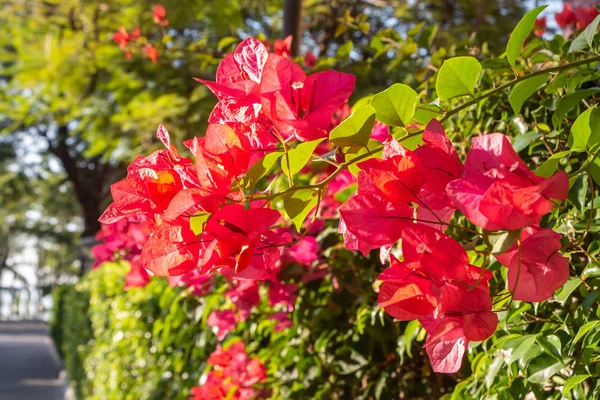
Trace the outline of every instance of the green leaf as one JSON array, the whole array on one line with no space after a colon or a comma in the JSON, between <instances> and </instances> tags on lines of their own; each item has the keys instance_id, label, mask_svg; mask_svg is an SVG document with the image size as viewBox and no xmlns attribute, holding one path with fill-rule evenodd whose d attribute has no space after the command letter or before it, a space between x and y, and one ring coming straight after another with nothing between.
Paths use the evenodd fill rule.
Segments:
<instances>
[{"instance_id":1,"label":"green leaf","mask_svg":"<svg viewBox=\"0 0 600 400\"><path fill-rule=\"evenodd\" d=\"M281 151L276 151L268 154L264 157L256 162L247 172L242 179L240 183L244 189L252 191L257 183L263 176L267 174L270 169L274 166L278 159L282 157L285 153Z\"/></svg>"},{"instance_id":2,"label":"green leaf","mask_svg":"<svg viewBox=\"0 0 600 400\"><path fill-rule=\"evenodd\" d=\"M521 340L515 340L515 343L519 343L517 347L513 350L507 362L509 365L517 361L521 361L525 359L527 354L535 350L542 351L541 347L536 343L536 335L527 335L522 338L518 338Z\"/></svg>"},{"instance_id":3,"label":"green leaf","mask_svg":"<svg viewBox=\"0 0 600 400\"><path fill-rule=\"evenodd\" d=\"M297 230L299 232L306 217L317 204L319 195L317 189L300 189L287 193L283 198L283 206L286 213L293 223Z\"/></svg>"},{"instance_id":4,"label":"green leaf","mask_svg":"<svg viewBox=\"0 0 600 400\"><path fill-rule=\"evenodd\" d=\"M592 376L592 375L587 374L583 374L581 375L575 375L568 378L565 382L563 388L562 394L569 398L571 398L570 391L574 388Z\"/></svg>"},{"instance_id":5,"label":"green leaf","mask_svg":"<svg viewBox=\"0 0 600 400\"><path fill-rule=\"evenodd\" d=\"M529 369L530 373L528 379L529 382L537 384L543 384L548 381L551 377L563 368L563 364L552 357L548 356L541 356L534 359L531 363Z\"/></svg>"},{"instance_id":6,"label":"green leaf","mask_svg":"<svg viewBox=\"0 0 600 400\"><path fill-rule=\"evenodd\" d=\"M569 48L568 53L579 50L583 50L587 48L592 48L594 36L600 23L600 15L598 15L586 28L583 32L581 32L577 38L573 40Z\"/></svg>"},{"instance_id":7,"label":"green leaf","mask_svg":"<svg viewBox=\"0 0 600 400\"><path fill-rule=\"evenodd\" d=\"M371 104L376 111L377 120L387 125L394 126L405 127L412 119L415 113L416 108L418 104L418 95L410 86L403 84L396 83L384 91L373 96L371 100Z\"/></svg>"},{"instance_id":8,"label":"green leaf","mask_svg":"<svg viewBox=\"0 0 600 400\"><path fill-rule=\"evenodd\" d=\"M485 385L489 390L492 386L496 377L497 377L501 367L503 366L504 362L503 357L501 356L496 356L493 361L488 370L485 377Z\"/></svg>"},{"instance_id":9,"label":"green leaf","mask_svg":"<svg viewBox=\"0 0 600 400\"><path fill-rule=\"evenodd\" d=\"M568 143L572 150L585 151L590 147L597 143L598 143L598 134L600 134L598 121L600 116L598 110L595 106L590 108L589 108L580 115L572 126L570 135L568 141Z\"/></svg>"},{"instance_id":10,"label":"green leaf","mask_svg":"<svg viewBox=\"0 0 600 400\"><path fill-rule=\"evenodd\" d=\"M599 324L600 326L600 321L596 320L587 323L582 326L579 330L573 341L573 345L574 345L580 340L588 334L591 330L596 328Z\"/></svg>"},{"instance_id":11,"label":"green leaf","mask_svg":"<svg viewBox=\"0 0 600 400\"><path fill-rule=\"evenodd\" d=\"M560 99L557 104L554 114L552 118L553 125L555 128L559 127L565 115L572 109L582 100L600 91L600 88L591 88L589 89L580 90L565 96Z\"/></svg>"},{"instance_id":12,"label":"green leaf","mask_svg":"<svg viewBox=\"0 0 600 400\"><path fill-rule=\"evenodd\" d=\"M509 63L514 66L516 65L516 61L521 54L524 43L534 27L535 21L537 17L548 5L544 5L533 9L526 13L517 25L511 34L507 44L506 53Z\"/></svg>"},{"instance_id":13,"label":"green leaf","mask_svg":"<svg viewBox=\"0 0 600 400\"><path fill-rule=\"evenodd\" d=\"M462 56L449 59L445 61L438 72L436 83L436 91L440 100L447 100L457 96L472 95L475 86L482 69L481 64L475 58L467 56Z\"/></svg>"},{"instance_id":14,"label":"green leaf","mask_svg":"<svg viewBox=\"0 0 600 400\"><path fill-rule=\"evenodd\" d=\"M414 119L420 123L424 124L428 124L433 118L437 118L438 115L441 114L441 109L437 105L431 104L424 104L417 106L415 114Z\"/></svg>"},{"instance_id":15,"label":"green leaf","mask_svg":"<svg viewBox=\"0 0 600 400\"><path fill-rule=\"evenodd\" d=\"M586 279L590 277L599 277L600 275L600 267L599 267L594 264L592 264L584 269L581 274L581 278L585 280Z\"/></svg>"},{"instance_id":16,"label":"green leaf","mask_svg":"<svg viewBox=\"0 0 600 400\"><path fill-rule=\"evenodd\" d=\"M420 34L417 40L417 43L422 47L428 49L430 49L432 45L434 39L436 35L438 30L438 26L436 25L433 25L426 27Z\"/></svg>"},{"instance_id":17,"label":"green leaf","mask_svg":"<svg viewBox=\"0 0 600 400\"><path fill-rule=\"evenodd\" d=\"M372 106L367 104L359 108L355 111L346 119L331 131L329 138L331 142L339 146L367 146L368 142L370 138L375 121L375 117L376 111Z\"/></svg>"},{"instance_id":18,"label":"green leaf","mask_svg":"<svg viewBox=\"0 0 600 400\"><path fill-rule=\"evenodd\" d=\"M289 175L293 176L296 174L306 165L318 144L322 142L326 138L321 138L319 139L298 144L295 148L288 151L287 157L284 155L281 162L283 171L288 176L288 158L289 160Z\"/></svg>"},{"instance_id":19,"label":"green leaf","mask_svg":"<svg viewBox=\"0 0 600 400\"><path fill-rule=\"evenodd\" d=\"M490 231L483 229L483 237L485 242L491 250L491 253L495 255L501 254L505 252L510 249L519 237L521 230L508 230Z\"/></svg>"},{"instance_id":20,"label":"green leaf","mask_svg":"<svg viewBox=\"0 0 600 400\"><path fill-rule=\"evenodd\" d=\"M404 332L405 346L407 354L412 358L411 350L412 346L412 342L417 336L421 327L421 323L417 320L413 320L408 323Z\"/></svg>"},{"instance_id":21,"label":"green leaf","mask_svg":"<svg viewBox=\"0 0 600 400\"><path fill-rule=\"evenodd\" d=\"M549 336L539 335L536 340L539 345L543 348L546 353L554 358L562 364L563 362L561 354L561 343L559 338L555 335L547 335Z\"/></svg>"},{"instance_id":22,"label":"green leaf","mask_svg":"<svg viewBox=\"0 0 600 400\"><path fill-rule=\"evenodd\" d=\"M207 221L212 214L207 212L198 212L190 218L190 227L196 236L200 235L203 231Z\"/></svg>"},{"instance_id":23,"label":"green leaf","mask_svg":"<svg viewBox=\"0 0 600 400\"><path fill-rule=\"evenodd\" d=\"M568 155L573 151L562 151L554 154L550 157L536 170L536 174L547 178L553 175L557 170L558 165L561 159Z\"/></svg>"},{"instance_id":24,"label":"green leaf","mask_svg":"<svg viewBox=\"0 0 600 400\"><path fill-rule=\"evenodd\" d=\"M221 39L219 41L217 46L218 50L222 50L237 42L238 42L238 38L229 36Z\"/></svg>"},{"instance_id":25,"label":"green leaf","mask_svg":"<svg viewBox=\"0 0 600 400\"><path fill-rule=\"evenodd\" d=\"M560 290L555 296L555 300L561 303L565 303L569 299L571 295L579 286L582 282L579 277L571 277L563 286Z\"/></svg>"},{"instance_id":26,"label":"green leaf","mask_svg":"<svg viewBox=\"0 0 600 400\"><path fill-rule=\"evenodd\" d=\"M532 131L526 133L517 135L512 145L516 152L520 152L529 146L533 142L537 140L541 136L540 132Z\"/></svg>"},{"instance_id":27,"label":"green leaf","mask_svg":"<svg viewBox=\"0 0 600 400\"><path fill-rule=\"evenodd\" d=\"M352 195L356 192L357 188L357 183L352 183L352 184L345 188L335 193L334 198L337 201L341 203L345 203L351 195Z\"/></svg>"},{"instance_id":28,"label":"green leaf","mask_svg":"<svg viewBox=\"0 0 600 400\"><path fill-rule=\"evenodd\" d=\"M343 59L347 59L353 49L353 42L351 41L347 41L347 42L339 46L339 47L336 54L337 58Z\"/></svg>"},{"instance_id":29,"label":"green leaf","mask_svg":"<svg viewBox=\"0 0 600 400\"><path fill-rule=\"evenodd\" d=\"M523 81L518 84L514 86L509 96L509 101L513 110L515 114L519 114L524 103L528 98L536 92L542 85L546 83L548 76L547 74L543 74Z\"/></svg>"}]
</instances>

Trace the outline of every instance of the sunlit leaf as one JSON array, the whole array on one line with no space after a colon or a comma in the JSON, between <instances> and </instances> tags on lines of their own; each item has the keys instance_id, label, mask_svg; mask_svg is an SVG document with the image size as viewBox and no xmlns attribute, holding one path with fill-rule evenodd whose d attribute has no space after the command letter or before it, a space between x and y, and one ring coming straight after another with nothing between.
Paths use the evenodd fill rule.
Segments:
<instances>
[{"instance_id":1,"label":"sunlit leaf","mask_svg":"<svg viewBox=\"0 0 600 400\"><path fill-rule=\"evenodd\" d=\"M418 104L418 95L410 86L396 83L384 91L375 95L371 100L371 104L376 111L377 119L381 122L388 125L393 126L405 127L412 119L415 113L416 108Z\"/></svg>"},{"instance_id":2,"label":"sunlit leaf","mask_svg":"<svg viewBox=\"0 0 600 400\"><path fill-rule=\"evenodd\" d=\"M293 176L302 170L307 163L316 148L325 138L321 138L319 139L298 144L295 148L288 151L287 157L284 155L281 162L283 172L287 175L288 173ZM289 162L289 171L288 168L288 160Z\"/></svg>"},{"instance_id":3,"label":"sunlit leaf","mask_svg":"<svg viewBox=\"0 0 600 400\"><path fill-rule=\"evenodd\" d=\"M287 193L283 198L283 204L285 212L291 220L299 232L306 217L317 204L318 200L318 190L314 189L300 189Z\"/></svg>"},{"instance_id":4,"label":"sunlit leaf","mask_svg":"<svg viewBox=\"0 0 600 400\"><path fill-rule=\"evenodd\" d=\"M515 114L519 114L524 103L530 97L546 82L548 78L548 74L543 74L526 80L514 86L509 96L509 101L513 110Z\"/></svg>"},{"instance_id":5,"label":"sunlit leaf","mask_svg":"<svg viewBox=\"0 0 600 400\"><path fill-rule=\"evenodd\" d=\"M515 66L517 60L521 54L524 43L534 27L535 21L538 16L548 5L544 5L533 9L527 12L519 22L511 34L507 44L506 52L507 58L511 65Z\"/></svg>"},{"instance_id":6,"label":"sunlit leaf","mask_svg":"<svg viewBox=\"0 0 600 400\"><path fill-rule=\"evenodd\" d=\"M447 100L457 96L472 95L479 76L482 70L480 63L475 58L468 56L462 56L449 59L444 62L438 73L436 84L436 91L440 100Z\"/></svg>"},{"instance_id":7,"label":"sunlit leaf","mask_svg":"<svg viewBox=\"0 0 600 400\"><path fill-rule=\"evenodd\" d=\"M367 146L371 135L375 120L375 110L372 106L367 104L359 108L355 111L345 120L332 130L329 138L331 142L339 146Z\"/></svg>"}]
</instances>

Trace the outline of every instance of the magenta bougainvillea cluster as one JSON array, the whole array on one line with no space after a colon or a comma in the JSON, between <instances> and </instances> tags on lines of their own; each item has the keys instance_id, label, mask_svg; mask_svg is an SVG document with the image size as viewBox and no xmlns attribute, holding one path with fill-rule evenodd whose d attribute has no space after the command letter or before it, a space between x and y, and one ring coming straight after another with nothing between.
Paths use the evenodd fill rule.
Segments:
<instances>
[{"instance_id":1,"label":"magenta bougainvillea cluster","mask_svg":"<svg viewBox=\"0 0 600 400\"><path fill-rule=\"evenodd\" d=\"M208 359L208 363L212 368L205 377L202 385L192 389L192 395L189 400L227 399L238 400L247 400L259 398L263 398L265 394L253 387L256 383L264 381L266 377L266 369L258 358L252 358L247 355L244 343L238 341L229 344L225 349L219 345L216 350L212 353Z\"/></svg>"},{"instance_id":2,"label":"magenta bougainvillea cluster","mask_svg":"<svg viewBox=\"0 0 600 400\"><path fill-rule=\"evenodd\" d=\"M155 64L158 62L159 56L159 52L156 46L150 42L148 38L143 35L139 27L135 27L131 30L121 27L117 32L113 33L112 38L122 51L127 59L131 59L136 50L140 47L144 56L149 59ZM154 7L152 14L154 22L161 27L161 29L168 27L169 22L166 18L166 9L160 4Z\"/></svg>"},{"instance_id":3,"label":"magenta bougainvillea cluster","mask_svg":"<svg viewBox=\"0 0 600 400\"><path fill-rule=\"evenodd\" d=\"M126 276L125 288L126 290L132 287L144 287L149 281L150 276L146 270L140 266L139 261L141 252L150 235L150 231L146 223L133 223L126 220L121 220L113 224L102 224L102 228L97 234L95 238L99 243L92 247L92 252L95 259L95 262L92 268L99 268L104 262L122 260L129 262L130 266L130 270Z\"/></svg>"},{"instance_id":4,"label":"magenta bougainvillea cluster","mask_svg":"<svg viewBox=\"0 0 600 400\"><path fill-rule=\"evenodd\" d=\"M596 17L599 13L596 7L592 6L586 7L584 6L573 8L571 4L565 1L562 11L554 15L554 18L558 26L564 30L568 33L581 30L588 26ZM544 16L535 20L534 29L534 34L541 37L546 32L547 26L547 17Z\"/></svg>"},{"instance_id":5,"label":"magenta bougainvillea cluster","mask_svg":"<svg viewBox=\"0 0 600 400\"><path fill-rule=\"evenodd\" d=\"M335 71L310 72L318 61L312 53L306 53L301 65L291 60L291 37L271 43L248 37L221 61L214 80L199 79L219 100L209 117L206 134L182 143L193 157L182 155L162 124L156 133L165 148L135 159L128 167L127 177L111 186L113 200L100 219L104 227L97 237L104 242L93 249L99 263L122 258L132 264L125 288L147 285L151 275L168 277L171 286L183 286L194 296L206 296L218 286L225 306L207 313L206 321L222 344L210 357L201 385L193 389L192 399L247 399L268 396L254 385L267 379L267 371L259 359L250 357L242 341L227 342L230 333L268 298L270 320L276 333L294 326L290 315L296 308L301 288L310 281L328 278L338 288L319 243L326 222L337 224L345 249L373 255L376 250L383 266L373 288L378 294L378 305L398 321L418 320L427 334L425 346L433 371L451 374L459 370L469 343L486 340L496 332L499 312L508 310L513 300L536 302L547 300L569 279L569 261L562 253L562 237L541 220L566 201L570 177L563 171L538 176L519 156L507 136L497 132L477 136L461 147L465 156L462 160L442 124L450 115L432 102L433 117L413 119L419 102L417 92L400 83L386 95L385 91L353 108L347 103L355 87L354 75ZM473 57L456 57L453 64L476 72L460 76L462 87L435 87L442 101L472 94L482 67ZM572 9L569 5L554 17L561 28L581 30L599 14L594 7ZM141 34L138 28L128 31L123 28L112 37L129 58ZM492 257L505 267L505 289L493 294L490 283L502 279L486 269ZM547 24L537 13L528 22L535 35L542 36ZM153 11L154 22L163 29L168 26L165 9L159 5ZM144 54L155 63L159 52L144 48ZM454 68L445 62L438 72L438 83L444 67ZM472 243L458 242L468 236Z\"/></svg>"},{"instance_id":6,"label":"magenta bougainvillea cluster","mask_svg":"<svg viewBox=\"0 0 600 400\"><path fill-rule=\"evenodd\" d=\"M470 264L467 252L460 243L443 233L456 209L484 231L521 232L516 244L496 256L508 270L508 284L514 299L529 301L547 300L569 277L568 260L557 252L561 248L560 235L538 226L541 217L550 212L554 204L565 200L569 187L567 175L561 171L548 180L533 174L518 156L505 136L493 134L475 138L463 166L439 123L433 119L423 133L423 145L410 152L392 139L386 141L382 159L371 159L359 164L358 191L341 208L341 231L347 248L366 253L381 246L384 259L394 244L401 238L402 262L391 256L392 265L377 278L383 282L379 295L380 305L391 315L400 320L418 319L429 334L426 345L434 370L440 372L454 372L459 369L468 341L480 341L488 338L495 332L498 320L487 283L492 277L490 273Z\"/></svg>"},{"instance_id":7,"label":"magenta bougainvillea cluster","mask_svg":"<svg viewBox=\"0 0 600 400\"><path fill-rule=\"evenodd\" d=\"M294 309L297 285L278 279L288 257L309 267L318 255L318 246L311 233L319 216L335 217L337 209L333 195L356 181L342 166L323 171L321 181L331 184L309 193L316 200L310 208L312 223L296 230L273 204L278 193L256 192L246 184L251 170L270 156L282 154L284 174L290 175L291 145L312 146L309 153L334 149L326 141L334 118L339 118L354 87L354 76L329 70L307 76L301 67L283 56L269 53L263 43L249 37L221 62L215 82L202 80L220 100L210 116L206 136L185 142L196 161L181 156L162 125L157 132L166 149L137 159L129 166L127 178L112 186L113 201L100 220L106 224L125 220L146 221L152 233L140 256L140 265L156 275L180 276L177 283L189 285L198 295L210 289L215 272L230 279L225 296L231 300L232 308L212 312L207 321L222 341L259 301L259 281L268 282L270 303L283 309L269 317L277 320L277 330L290 325L286 312ZM488 283L492 274L470 264L466 251L460 243L444 233L457 209L481 232L505 232L516 237L512 245L495 253L499 261L508 268L508 295L518 300L537 301L546 299L568 279L568 261L558 253L561 235L539 227L540 219L566 198L569 186L566 174L560 171L548 179L533 174L514 151L508 138L499 133L476 137L463 165L440 123L434 119L427 124L422 137L423 144L411 151L390 136L386 126L379 124L371 133L384 144L381 158L372 157L358 163L357 190L340 208L340 228L346 248L366 253L381 248L381 260L392 265L381 274L380 306L400 320L418 319L429 334L426 346L435 372L453 372L458 369L468 342L485 340L495 332L498 321ZM389 253L401 241L401 261ZM310 189L292 186L284 191L287 195Z\"/></svg>"}]
</instances>

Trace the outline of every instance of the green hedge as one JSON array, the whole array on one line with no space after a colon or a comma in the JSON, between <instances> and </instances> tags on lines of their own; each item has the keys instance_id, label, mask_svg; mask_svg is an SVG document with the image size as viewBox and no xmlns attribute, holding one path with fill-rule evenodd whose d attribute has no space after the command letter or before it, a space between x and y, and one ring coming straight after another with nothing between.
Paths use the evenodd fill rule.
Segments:
<instances>
[{"instance_id":1,"label":"green hedge","mask_svg":"<svg viewBox=\"0 0 600 400\"><path fill-rule=\"evenodd\" d=\"M336 272L336 279L328 278L301 285L296 310L290 315L295 325L280 332L273 332L275 322L269 318L273 311L265 284L260 287L261 300L246 321L242 322L227 336L224 346L232 340L243 340L249 353L260 358L269 374L262 386L271 399L392 399L405 392L412 399L427 398L426 392L442 392L425 384L432 379L424 349L412 341L423 341L424 333L416 323L392 323L392 319L376 306L376 295L371 284L377 274L377 263L338 248L331 253L332 267ZM166 279L153 278L148 286L124 291L124 278L129 266L123 263L105 263L98 269L90 272L75 287L61 288L54 294L57 298L53 331L62 348L70 378L79 394L79 399L187 399L191 388L198 385L201 375L209 368L206 361L217 345L216 336L206 322L210 311L232 307L225 293L231 287L219 276L210 293L202 297L189 296L183 288L171 288ZM436 382L446 392L454 386L454 381L445 376L438 376Z\"/></svg>"},{"instance_id":2,"label":"green hedge","mask_svg":"<svg viewBox=\"0 0 600 400\"><path fill-rule=\"evenodd\" d=\"M89 292L72 285L63 285L54 290L53 294L54 300L54 305L51 323L51 333L59 353L64 361L64 365L78 398L81 399L88 389L89 385L84 368L84 362L89 351L92 335L90 320L88 316L88 306L90 298Z\"/></svg>"},{"instance_id":3,"label":"green hedge","mask_svg":"<svg viewBox=\"0 0 600 400\"><path fill-rule=\"evenodd\" d=\"M187 399L191 387L196 385L205 365L205 361L215 347L214 336L202 322L202 315L198 315L198 300L191 296L184 296L181 289L170 287L165 279L153 279L146 288L123 291L125 275L129 267L124 263L105 263L102 267L89 273L76 285L59 287L54 293L55 304L51 327L51 331L60 353L63 357L68 375L80 399Z\"/></svg>"}]
</instances>

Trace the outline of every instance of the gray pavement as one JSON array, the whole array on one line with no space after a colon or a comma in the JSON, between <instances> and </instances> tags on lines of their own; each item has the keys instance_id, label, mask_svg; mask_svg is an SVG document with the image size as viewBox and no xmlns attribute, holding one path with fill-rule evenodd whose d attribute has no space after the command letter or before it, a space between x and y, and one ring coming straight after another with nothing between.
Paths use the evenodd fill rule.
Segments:
<instances>
[{"instance_id":1,"label":"gray pavement","mask_svg":"<svg viewBox=\"0 0 600 400\"><path fill-rule=\"evenodd\" d=\"M48 328L46 324L37 322L0 322L0 400L64 400L70 397L66 395L67 391L67 379L62 371L61 362L55 347L48 333Z\"/></svg>"}]
</instances>

